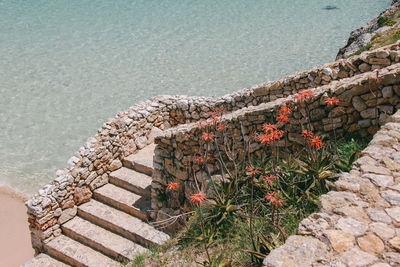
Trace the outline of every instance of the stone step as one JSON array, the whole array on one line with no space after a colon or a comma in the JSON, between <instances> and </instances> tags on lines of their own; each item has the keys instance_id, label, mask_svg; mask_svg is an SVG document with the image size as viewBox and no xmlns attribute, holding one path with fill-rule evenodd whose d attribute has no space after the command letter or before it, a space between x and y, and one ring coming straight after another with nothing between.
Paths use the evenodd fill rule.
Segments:
<instances>
[{"instance_id":1,"label":"stone step","mask_svg":"<svg viewBox=\"0 0 400 267\"><path fill-rule=\"evenodd\" d=\"M147 146L135 154L133 154L123 159L122 162L125 167L130 168L142 173L152 176L153 166L153 160L154 150L156 146L154 143Z\"/></svg>"},{"instance_id":2,"label":"stone step","mask_svg":"<svg viewBox=\"0 0 400 267\"><path fill-rule=\"evenodd\" d=\"M62 235L55 238L43 246L48 254L53 257L69 264L73 266L80 267L90 267L94 266L99 267L121 266L119 262L113 260L97 251L74 240L64 235Z\"/></svg>"},{"instance_id":3,"label":"stone step","mask_svg":"<svg viewBox=\"0 0 400 267\"><path fill-rule=\"evenodd\" d=\"M104 229L81 218L76 216L76 217L61 226L65 235L81 243L99 251L108 256L121 262L132 261L135 257L136 254L146 252L148 250L137 244L127 239Z\"/></svg>"},{"instance_id":4,"label":"stone step","mask_svg":"<svg viewBox=\"0 0 400 267\"><path fill-rule=\"evenodd\" d=\"M99 226L109 230L141 245L148 247L154 245L160 245L169 239L169 236L137 218L92 199L92 200L79 206L78 209L78 215L83 218Z\"/></svg>"},{"instance_id":5,"label":"stone step","mask_svg":"<svg viewBox=\"0 0 400 267\"><path fill-rule=\"evenodd\" d=\"M21 265L21 267L68 267L69 265L63 263L47 255L48 254L41 253L28 261Z\"/></svg>"},{"instance_id":6,"label":"stone step","mask_svg":"<svg viewBox=\"0 0 400 267\"><path fill-rule=\"evenodd\" d=\"M112 184L107 184L99 188L94 191L94 198L104 203L129 214L139 218L143 220L147 220L148 218L147 210L150 209L151 202L149 198L143 197Z\"/></svg>"},{"instance_id":7,"label":"stone step","mask_svg":"<svg viewBox=\"0 0 400 267\"><path fill-rule=\"evenodd\" d=\"M150 198L151 192L151 186L152 178L147 175L125 167L123 167L111 173L109 179L110 183L118 186L137 194L143 196Z\"/></svg>"}]
</instances>

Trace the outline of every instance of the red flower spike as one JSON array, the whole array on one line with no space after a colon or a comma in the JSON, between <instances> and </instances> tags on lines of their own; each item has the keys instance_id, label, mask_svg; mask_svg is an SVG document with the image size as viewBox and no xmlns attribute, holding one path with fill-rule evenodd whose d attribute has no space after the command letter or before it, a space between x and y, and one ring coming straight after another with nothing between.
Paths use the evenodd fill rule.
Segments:
<instances>
[{"instance_id":1,"label":"red flower spike","mask_svg":"<svg viewBox=\"0 0 400 267\"><path fill-rule=\"evenodd\" d=\"M201 138L202 138L202 140L207 142L208 141L213 142L211 141L215 141L214 140L215 135L212 133L208 133L204 132Z\"/></svg>"},{"instance_id":2,"label":"red flower spike","mask_svg":"<svg viewBox=\"0 0 400 267\"><path fill-rule=\"evenodd\" d=\"M263 127L263 131L266 133L268 133L277 129L275 125L269 124L264 124Z\"/></svg>"},{"instance_id":3,"label":"red flower spike","mask_svg":"<svg viewBox=\"0 0 400 267\"><path fill-rule=\"evenodd\" d=\"M204 202L206 198L206 196L203 192L199 192L199 193L191 195L190 198L190 199L193 203L200 204Z\"/></svg>"},{"instance_id":4,"label":"red flower spike","mask_svg":"<svg viewBox=\"0 0 400 267\"><path fill-rule=\"evenodd\" d=\"M279 208L283 207L284 203L284 202L277 193L273 192L269 193L264 197L269 201L269 202L271 206L273 206L277 208Z\"/></svg>"},{"instance_id":5,"label":"red flower spike","mask_svg":"<svg viewBox=\"0 0 400 267\"><path fill-rule=\"evenodd\" d=\"M263 135L258 135L257 140L258 138L258 141L266 145L278 140L280 140L282 136L283 138L284 132L283 130L277 130L275 127L275 129L270 131L270 132Z\"/></svg>"},{"instance_id":6,"label":"red flower spike","mask_svg":"<svg viewBox=\"0 0 400 267\"><path fill-rule=\"evenodd\" d=\"M218 117L220 114L217 112L209 112L210 117Z\"/></svg>"},{"instance_id":7,"label":"red flower spike","mask_svg":"<svg viewBox=\"0 0 400 267\"><path fill-rule=\"evenodd\" d=\"M263 181L265 181L269 183L270 184L277 179L277 176L272 175L270 176L263 176Z\"/></svg>"},{"instance_id":8,"label":"red flower spike","mask_svg":"<svg viewBox=\"0 0 400 267\"><path fill-rule=\"evenodd\" d=\"M312 138L311 139L309 145L310 148L316 147L314 148L319 149L322 147L322 142L320 138L321 137L315 136Z\"/></svg>"},{"instance_id":9,"label":"red flower spike","mask_svg":"<svg viewBox=\"0 0 400 267\"><path fill-rule=\"evenodd\" d=\"M228 126L224 124L220 123L219 123L216 128L217 130L217 131L221 132L228 128Z\"/></svg>"},{"instance_id":10,"label":"red flower spike","mask_svg":"<svg viewBox=\"0 0 400 267\"><path fill-rule=\"evenodd\" d=\"M176 191L179 186L179 183L175 183L171 182L172 183L167 184L167 189L172 191Z\"/></svg>"},{"instance_id":11,"label":"red flower spike","mask_svg":"<svg viewBox=\"0 0 400 267\"><path fill-rule=\"evenodd\" d=\"M277 119L278 122L280 123L284 122L282 123L286 123L289 122L289 118L288 117L285 113L281 113Z\"/></svg>"},{"instance_id":12,"label":"red flower spike","mask_svg":"<svg viewBox=\"0 0 400 267\"><path fill-rule=\"evenodd\" d=\"M209 125L216 125L221 122L219 117L213 117L207 120L207 121Z\"/></svg>"},{"instance_id":13,"label":"red flower spike","mask_svg":"<svg viewBox=\"0 0 400 267\"><path fill-rule=\"evenodd\" d=\"M293 96L296 101L296 102L300 103L311 98L315 96L313 92L309 90L303 90L301 91L297 94Z\"/></svg>"},{"instance_id":14,"label":"red flower spike","mask_svg":"<svg viewBox=\"0 0 400 267\"><path fill-rule=\"evenodd\" d=\"M261 173L260 170L259 170L256 168L250 166L250 167L247 168L247 170L249 174L251 177L255 177L256 175Z\"/></svg>"},{"instance_id":15,"label":"red flower spike","mask_svg":"<svg viewBox=\"0 0 400 267\"><path fill-rule=\"evenodd\" d=\"M325 101L325 102L328 106L332 107L338 104L339 103L339 99L334 97L331 98L327 97Z\"/></svg>"},{"instance_id":16,"label":"red flower spike","mask_svg":"<svg viewBox=\"0 0 400 267\"><path fill-rule=\"evenodd\" d=\"M280 110L280 114L288 114L286 115L291 114L292 110L287 106L282 106Z\"/></svg>"},{"instance_id":17,"label":"red flower spike","mask_svg":"<svg viewBox=\"0 0 400 267\"><path fill-rule=\"evenodd\" d=\"M257 140L261 143L265 145L267 145L272 142L272 139L270 134L267 134L263 135L259 135L257 136Z\"/></svg>"},{"instance_id":18,"label":"red flower spike","mask_svg":"<svg viewBox=\"0 0 400 267\"><path fill-rule=\"evenodd\" d=\"M195 158L194 156L194 160L198 165L199 163L199 165L204 163L204 158L200 156L196 156Z\"/></svg>"},{"instance_id":19,"label":"red flower spike","mask_svg":"<svg viewBox=\"0 0 400 267\"><path fill-rule=\"evenodd\" d=\"M208 125L206 121L205 120L201 120L196 123L198 129L201 130L205 129Z\"/></svg>"},{"instance_id":20,"label":"red flower spike","mask_svg":"<svg viewBox=\"0 0 400 267\"><path fill-rule=\"evenodd\" d=\"M306 139L310 139L313 138L313 134L312 132L307 130L303 130L302 132L302 136Z\"/></svg>"}]
</instances>

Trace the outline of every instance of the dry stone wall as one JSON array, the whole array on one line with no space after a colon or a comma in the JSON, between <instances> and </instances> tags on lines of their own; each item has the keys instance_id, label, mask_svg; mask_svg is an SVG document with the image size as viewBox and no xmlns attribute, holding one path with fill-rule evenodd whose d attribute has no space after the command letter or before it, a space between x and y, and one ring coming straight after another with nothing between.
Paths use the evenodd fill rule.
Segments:
<instances>
[{"instance_id":1,"label":"dry stone wall","mask_svg":"<svg viewBox=\"0 0 400 267\"><path fill-rule=\"evenodd\" d=\"M305 140L301 135L302 130L308 129L320 136L328 138L335 128L335 134L342 134L348 132L358 132L364 135L373 135L400 106L400 64L396 64L381 70L378 79L375 72L370 72L331 83L311 90L315 96L306 105L302 104L298 110L293 112L284 128L288 138L279 141L278 146L285 146L294 149ZM160 214L167 213L173 215L189 211L192 207L188 197L195 191L194 174L202 185L206 184L209 176L204 171L192 168L195 155L203 153L205 144L201 137L201 130L193 123L166 130L154 139L157 145L155 152L152 191L152 209L161 211ZM241 109L223 116L221 122L228 126L224 134L216 132L216 138L220 151L224 150L222 140L227 137L235 142L235 149L238 153L239 161L247 149L243 140L249 140L254 133L262 131L262 126L266 123L274 123L279 111L283 104L289 100L294 100L292 96L255 106ZM181 183L180 191L172 193L165 201L159 201L161 196L166 190L166 184L172 181ZM250 154L258 157L262 156L266 149L262 144L254 141L249 148ZM339 99L339 106L335 108L328 107L325 102L326 97L335 97ZM208 143L208 155L218 155L215 143ZM217 160L209 160L208 164L211 173L216 172L218 168Z\"/></svg>"},{"instance_id":2,"label":"dry stone wall","mask_svg":"<svg viewBox=\"0 0 400 267\"><path fill-rule=\"evenodd\" d=\"M286 97L306 88L311 88L369 71L383 68L400 62L400 52L398 43L375 51L367 52L361 55L350 59L342 60L282 78L274 82L268 82L227 95L218 98L204 97L170 96L157 96L145 102L140 103L119 114L105 123L98 131L95 137L90 138L68 161L67 168L57 171L55 180L45 186L27 202L28 214L33 246L37 252L42 251L42 244L61 234L60 225L73 218L76 214L78 205L87 201L91 198L93 190L107 183L109 174L122 166L121 159L130 154L134 153L153 141L154 137L164 130L181 124L185 124L209 118L209 112L218 108L222 107L231 112L247 107L256 106L279 98Z\"/></svg>"}]
</instances>

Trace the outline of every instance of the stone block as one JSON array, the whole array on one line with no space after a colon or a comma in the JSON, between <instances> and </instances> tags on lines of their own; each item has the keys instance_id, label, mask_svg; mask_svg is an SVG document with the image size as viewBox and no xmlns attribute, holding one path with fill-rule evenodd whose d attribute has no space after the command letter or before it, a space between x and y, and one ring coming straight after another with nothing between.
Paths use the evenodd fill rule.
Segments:
<instances>
[{"instance_id":1,"label":"stone block","mask_svg":"<svg viewBox=\"0 0 400 267\"><path fill-rule=\"evenodd\" d=\"M85 186L86 187L76 188L75 187L74 194L74 201L76 205L80 205L80 204L88 202L91 198L92 197L92 193L89 188Z\"/></svg>"}]
</instances>

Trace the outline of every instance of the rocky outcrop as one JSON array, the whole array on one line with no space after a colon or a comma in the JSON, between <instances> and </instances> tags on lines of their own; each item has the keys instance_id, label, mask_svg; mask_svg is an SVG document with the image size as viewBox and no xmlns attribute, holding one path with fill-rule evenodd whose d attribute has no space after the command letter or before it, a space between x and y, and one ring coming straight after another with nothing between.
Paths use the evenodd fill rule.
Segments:
<instances>
[{"instance_id":1,"label":"rocky outcrop","mask_svg":"<svg viewBox=\"0 0 400 267\"><path fill-rule=\"evenodd\" d=\"M385 23L378 23L384 18L388 18L397 11L399 10L400 4L398 0L393 0L392 5L383 12L376 18L375 18L362 27L351 32L347 43L344 47L340 49L337 55L336 60L346 58L353 54L366 48L370 44L372 39L376 36L397 26L398 25L385 25Z\"/></svg>"}]
</instances>

